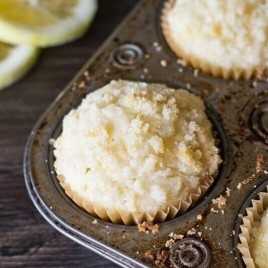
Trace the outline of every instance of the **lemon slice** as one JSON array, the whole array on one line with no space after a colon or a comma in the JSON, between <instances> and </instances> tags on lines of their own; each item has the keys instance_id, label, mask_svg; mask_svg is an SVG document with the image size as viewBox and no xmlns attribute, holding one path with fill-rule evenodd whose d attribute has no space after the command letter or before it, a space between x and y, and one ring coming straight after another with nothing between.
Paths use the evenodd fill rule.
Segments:
<instances>
[{"instance_id":1,"label":"lemon slice","mask_svg":"<svg viewBox=\"0 0 268 268\"><path fill-rule=\"evenodd\" d=\"M22 77L32 67L36 60L38 55L38 49L27 45L12 46L0 42L0 90L8 86Z\"/></svg>"},{"instance_id":2,"label":"lemon slice","mask_svg":"<svg viewBox=\"0 0 268 268\"><path fill-rule=\"evenodd\" d=\"M0 0L0 40L12 44L26 44L43 47L61 44L74 40L84 34L93 18L97 8L97 0Z\"/></svg>"}]
</instances>

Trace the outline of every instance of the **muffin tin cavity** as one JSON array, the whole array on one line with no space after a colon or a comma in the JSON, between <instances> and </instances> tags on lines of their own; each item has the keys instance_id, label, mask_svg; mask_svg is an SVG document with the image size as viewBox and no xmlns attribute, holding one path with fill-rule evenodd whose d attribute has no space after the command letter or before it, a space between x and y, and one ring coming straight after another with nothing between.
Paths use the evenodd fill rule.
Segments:
<instances>
[{"instance_id":1,"label":"muffin tin cavity","mask_svg":"<svg viewBox=\"0 0 268 268\"><path fill-rule=\"evenodd\" d=\"M214 196L215 192L219 190L224 185L224 181L229 172L230 168L229 147L229 141L224 129L222 125L221 119L219 115L208 102L205 103L206 109L205 111L208 118L212 125L212 133L216 142L216 145L219 149L220 158L222 159L222 163L220 163L218 169L218 173L209 187L207 191L203 192L197 202L193 202L189 208L184 212L180 212L176 215L176 219L178 219L182 216L189 214L191 215L191 209L198 209L199 206L203 206L205 204ZM75 213L91 220L97 220L110 227L116 226L119 228L124 227L122 228L130 229L134 226L124 226L123 223L119 224L113 223L109 221L105 221L101 220L98 216L91 215L72 200L68 197L64 190L61 186L57 177L54 165L55 158L53 154L54 147L53 146L54 141L59 137L62 131L62 118L60 118L56 125L54 129L51 129L51 135L48 139L47 145L46 168L49 175L48 181L51 185L51 190L55 196L55 198L60 199L62 204L66 207L70 206L72 210L75 210ZM173 218L168 217L165 223L169 220L173 220ZM71 108L77 108L77 103L76 105Z\"/></svg>"},{"instance_id":2,"label":"muffin tin cavity","mask_svg":"<svg viewBox=\"0 0 268 268\"><path fill-rule=\"evenodd\" d=\"M262 100L258 103L255 106L251 114L250 119L250 126L253 132L258 138L262 140L267 144L268 144L268 96L265 97L267 98L262 98Z\"/></svg>"},{"instance_id":3,"label":"muffin tin cavity","mask_svg":"<svg viewBox=\"0 0 268 268\"><path fill-rule=\"evenodd\" d=\"M234 257L236 261L238 268L244 268L246 267L241 254L237 247L240 242L239 235L241 232L241 225L243 224L242 217L246 216L247 214L246 209L250 207L252 207L252 200L259 200L259 193L262 192L267 192L268 178L266 178L266 180L257 186L253 188L255 188L255 189L249 193L247 197L243 200L241 200L241 205L236 215L236 219L233 230L234 230L233 243L233 249Z\"/></svg>"}]
</instances>

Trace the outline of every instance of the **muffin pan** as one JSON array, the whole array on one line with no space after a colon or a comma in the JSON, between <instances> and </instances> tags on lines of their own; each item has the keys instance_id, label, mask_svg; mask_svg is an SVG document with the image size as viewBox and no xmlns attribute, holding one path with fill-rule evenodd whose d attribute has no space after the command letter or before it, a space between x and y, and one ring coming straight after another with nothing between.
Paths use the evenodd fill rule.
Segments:
<instances>
[{"instance_id":1,"label":"muffin pan","mask_svg":"<svg viewBox=\"0 0 268 268\"><path fill-rule=\"evenodd\" d=\"M202 73L181 64L166 44L161 32L160 18L164 0L142 0L138 5L66 88L60 94L37 123L30 135L25 152L24 163L25 182L31 199L42 216L56 229L73 240L124 267L151 267L162 265L162 267L244 267L239 253L236 249L238 238L238 226L240 209L247 197L258 185L262 185L267 179L266 165L268 132L268 85L266 81L235 81L216 78ZM162 83L174 88L184 88L202 97L206 104L208 115L213 125L219 144L223 161L217 177L207 193L192 207L184 214L160 224L159 233L155 234L139 232L137 226L127 226L110 223L95 218L73 203L65 194L58 182L53 167L53 140L60 134L62 121L65 114L78 105L88 93L116 79ZM172 234L184 235L183 239L177 240L172 248L164 247Z\"/></svg>"}]
</instances>

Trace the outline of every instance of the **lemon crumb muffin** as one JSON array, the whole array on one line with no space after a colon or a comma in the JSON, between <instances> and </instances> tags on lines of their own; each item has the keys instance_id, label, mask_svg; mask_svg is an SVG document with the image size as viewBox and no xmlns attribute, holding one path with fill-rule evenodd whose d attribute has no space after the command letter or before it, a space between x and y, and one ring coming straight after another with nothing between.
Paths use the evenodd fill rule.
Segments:
<instances>
[{"instance_id":1,"label":"lemon crumb muffin","mask_svg":"<svg viewBox=\"0 0 268 268\"><path fill-rule=\"evenodd\" d=\"M226 78L249 78L254 75L258 75L267 69L268 65L268 50L267 46L268 38L268 0L224 0L169 0L164 8L162 21L163 31L168 44L175 53L196 68L198 68L207 73Z\"/></svg>"},{"instance_id":2,"label":"lemon crumb muffin","mask_svg":"<svg viewBox=\"0 0 268 268\"><path fill-rule=\"evenodd\" d=\"M221 160L211 132L211 124L206 116L204 104L200 98L183 90L175 90L160 84L148 84L141 82L133 82L120 80L112 82L87 96L79 107L71 111L64 117L62 134L58 137L54 145L55 167L59 179L66 192L74 201L92 214L97 215L103 219L128 224L136 223L146 220L162 221L175 216L179 211L183 211L203 193L210 185L218 171L218 166Z\"/></svg>"},{"instance_id":3,"label":"lemon crumb muffin","mask_svg":"<svg viewBox=\"0 0 268 268\"><path fill-rule=\"evenodd\" d=\"M242 255L243 260L247 268L266 268L268 261L268 191L268 186L266 186L266 191L258 193L259 198L255 199L252 199L250 207L246 208L245 216L242 217L242 225L240 225L241 232L239 233L240 242L237 246Z\"/></svg>"},{"instance_id":4,"label":"lemon crumb muffin","mask_svg":"<svg viewBox=\"0 0 268 268\"><path fill-rule=\"evenodd\" d=\"M252 247L251 252L252 250L252 256L257 268L266 268L268 263L268 209L266 209L261 219L261 221L257 222L254 223L253 228L252 234L253 240Z\"/></svg>"}]
</instances>

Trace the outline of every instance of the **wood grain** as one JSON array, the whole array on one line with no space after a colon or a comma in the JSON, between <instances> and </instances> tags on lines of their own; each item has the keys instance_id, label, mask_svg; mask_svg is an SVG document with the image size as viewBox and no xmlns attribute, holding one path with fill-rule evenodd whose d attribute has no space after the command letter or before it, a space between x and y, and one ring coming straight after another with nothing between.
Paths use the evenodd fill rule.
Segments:
<instances>
[{"instance_id":1,"label":"wood grain","mask_svg":"<svg viewBox=\"0 0 268 268\"><path fill-rule=\"evenodd\" d=\"M96 18L92 26L84 37L79 40L64 46L42 50L39 61L31 72L21 81L0 93L0 267L118 267L110 262L66 238L48 225L38 213L31 202L25 188L22 168L23 154L27 138L34 124L47 107L57 95L114 29L135 4L135 0L122 1L112 0L99 0L99 10Z\"/></svg>"}]
</instances>

